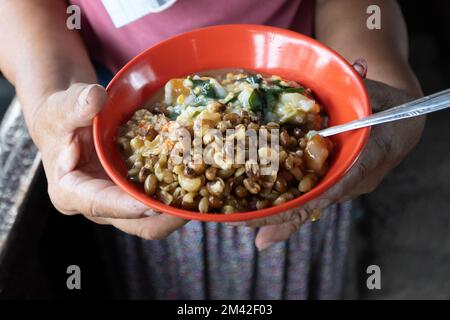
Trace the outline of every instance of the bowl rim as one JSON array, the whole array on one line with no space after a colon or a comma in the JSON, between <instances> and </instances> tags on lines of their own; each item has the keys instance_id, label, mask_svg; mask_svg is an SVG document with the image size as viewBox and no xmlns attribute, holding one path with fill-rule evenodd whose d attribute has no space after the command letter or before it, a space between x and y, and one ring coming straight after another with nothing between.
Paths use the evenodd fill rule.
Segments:
<instances>
[{"instance_id":1,"label":"bowl rim","mask_svg":"<svg viewBox=\"0 0 450 320\"><path fill-rule=\"evenodd\" d=\"M145 204L154 210L173 215L184 219L214 222L235 222L252 220L266 217L294 209L299 208L313 199L317 198L334 185L351 169L358 159L362 152L367 142L370 131L369 127L358 129L354 132L359 132L360 136L356 144L357 148L345 159L344 165L345 169L332 179L327 180L307 193L282 204L258 210L242 212L236 212L228 214L207 213L203 213L181 209L167 205L155 199L131 189L129 189L123 181L123 177L119 177L115 174L112 166L106 157L101 140L101 135L99 131L99 115L101 112L93 119L93 135L96 152L102 166L110 178L117 186L137 200ZM193 29L193 30L172 36L151 46L137 55L124 65L114 76L107 86L106 90L107 94L119 79L131 68L136 64L151 51L172 41L204 32L211 32L223 30L242 29L267 32L271 32L291 37L299 38L334 55L338 62L348 69L356 80L359 90L363 93L364 99L363 109L364 117L371 114L370 100L362 79L353 67L340 54L316 40L303 34L293 31L272 26L248 24L225 24Z\"/></svg>"}]
</instances>

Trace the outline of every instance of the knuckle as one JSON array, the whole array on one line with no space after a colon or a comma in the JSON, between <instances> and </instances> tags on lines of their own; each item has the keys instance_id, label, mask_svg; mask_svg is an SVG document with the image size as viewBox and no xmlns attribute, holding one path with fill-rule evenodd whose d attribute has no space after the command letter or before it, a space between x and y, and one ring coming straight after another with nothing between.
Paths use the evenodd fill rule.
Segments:
<instances>
[{"instance_id":1,"label":"knuckle","mask_svg":"<svg viewBox=\"0 0 450 320\"><path fill-rule=\"evenodd\" d=\"M387 157L391 155L392 149L391 144L390 142L385 140L381 134L374 134L373 138L373 142L375 145L378 152L379 159L380 161L384 161Z\"/></svg>"},{"instance_id":2,"label":"knuckle","mask_svg":"<svg viewBox=\"0 0 450 320\"><path fill-rule=\"evenodd\" d=\"M245 222L245 226L247 227L251 227L255 228L263 226L267 224L270 224L270 220L266 217L263 218L252 220Z\"/></svg>"},{"instance_id":3,"label":"knuckle","mask_svg":"<svg viewBox=\"0 0 450 320\"><path fill-rule=\"evenodd\" d=\"M88 202L89 200L89 205L87 214L93 217L100 218L105 217L116 218L120 218L115 210L104 208L104 202L105 196L103 192L103 191L95 193L89 197ZM111 200L114 201L114 199ZM104 212L107 211L109 212Z\"/></svg>"},{"instance_id":4,"label":"knuckle","mask_svg":"<svg viewBox=\"0 0 450 320\"><path fill-rule=\"evenodd\" d=\"M97 218L102 216L99 209L98 204L98 203L96 200L97 195L94 195L89 204L89 208L87 214L93 217Z\"/></svg>"},{"instance_id":5,"label":"knuckle","mask_svg":"<svg viewBox=\"0 0 450 320\"><path fill-rule=\"evenodd\" d=\"M286 223L291 221L295 218L296 214L295 210L289 210L284 212L279 215L278 214L279 221L277 221L277 223L282 224L282 223Z\"/></svg>"},{"instance_id":6,"label":"knuckle","mask_svg":"<svg viewBox=\"0 0 450 320\"><path fill-rule=\"evenodd\" d=\"M102 217L102 215L98 209L98 206L93 202L90 206L88 211L87 214L92 217L97 218Z\"/></svg>"},{"instance_id":7,"label":"knuckle","mask_svg":"<svg viewBox=\"0 0 450 320\"><path fill-rule=\"evenodd\" d=\"M301 223L307 221L311 214L311 212L309 210L305 209L304 210L300 210L299 216L300 220Z\"/></svg>"},{"instance_id":8,"label":"knuckle","mask_svg":"<svg viewBox=\"0 0 450 320\"><path fill-rule=\"evenodd\" d=\"M296 219L292 220L290 224L291 232L292 233L297 232L300 228L302 224L302 220L300 219Z\"/></svg>"},{"instance_id":9,"label":"knuckle","mask_svg":"<svg viewBox=\"0 0 450 320\"><path fill-rule=\"evenodd\" d=\"M362 162L360 162L357 168L358 172L358 175L360 179L363 179L367 177L369 171L367 166L366 163Z\"/></svg>"}]
</instances>

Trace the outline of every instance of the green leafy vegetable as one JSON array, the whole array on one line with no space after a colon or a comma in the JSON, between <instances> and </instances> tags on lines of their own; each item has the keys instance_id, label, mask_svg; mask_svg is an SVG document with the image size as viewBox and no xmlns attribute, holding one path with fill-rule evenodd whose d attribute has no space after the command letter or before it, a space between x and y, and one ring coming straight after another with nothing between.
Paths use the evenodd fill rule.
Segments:
<instances>
[{"instance_id":1,"label":"green leafy vegetable","mask_svg":"<svg viewBox=\"0 0 450 320\"><path fill-rule=\"evenodd\" d=\"M253 76L249 76L242 79L240 79L240 81L244 81L250 84L260 84L262 82L262 78L259 77L255 75L251 75Z\"/></svg>"},{"instance_id":2,"label":"green leafy vegetable","mask_svg":"<svg viewBox=\"0 0 450 320\"><path fill-rule=\"evenodd\" d=\"M264 95L265 96L266 108L269 110L273 110L274 106L275 107L278 97L279 93L280 95L281 90L271 89L267 89L269 90L265 90Z\"/></svg>"},{"instance_id":3,"label":"green leafy vegetable","mask_svg":"<svg viewBox=\"0 0 450 320\"><path fill-rule=\"evenodd\" d=\"M272 82L271 80L271 84L276 86L283 87L285 86L281 85L281 80L273 80Z\"/></svg>"},{"instance_id":4,"label":"green leafy vegetable","mask_svg":"<svg viewBox=\"0 0 450 320\"><path fill-rule=\"evenodd\" d=\"M228 97L230 98L224 100L224 104L226 104L234 102L236 99L237 101L238 96L236 95L232 96Z\"/></svg>"},{"instance_id":5,"label":"green leafy vegetable","mask_svg":"<svg viewBox=\"0 0 450 320\"><path fill-rule=\"evenodd\" d=\"M190 80L193 82L193 87L194 89L198 87L200 88L199 95L203 95L208 98L216 99L217 97L217 95L214 87L210 82L209 80L204 81L204 80L195 79Z\"/></svg>"},{"instance_id":6,"label":"green leafy vegetable","mask_svg":"<svg viewBox=\"0 0 450 320\"><path fill-rule=\"evenodd\" d=\"M283 90L285 91L283 92L288 93L304 93L306 90L305 89L301 87L297 88L290 87Z\"/></svg>"},{"instance_id":7,"label":"green leafy vegetable","mask_svg":"<svg viewBox=\"0 0 450 320\"><path fill-rule=\"evenodd\" d=\"M192 113L192 118L196 119L195 118L202 112L199 110L197 110Z\"/></svg>"},{"instance_id":8,"label":"green leafy vegetable","mask_svg":"<svg viewBox=\"0 0 450 320\"><path fill-rule=\"evenodd\" d=\"M250 95L248 100L249 106L251 111L255 113L255 114L264 112L265 106L265 102L260 90L256 89L254 89Z\"/></svg>"},{"instance_id":9,"label":"green leafy vegetable","mask_svg":"<svg viewBox=\"0 0 450 320\"><path fill-rule=\"evenodd\" d=\"M170 112L169 118L172 120L176 120L177 118L180 114L176 112L172 112L171 114Z\"/></svg>"}]
</instances>

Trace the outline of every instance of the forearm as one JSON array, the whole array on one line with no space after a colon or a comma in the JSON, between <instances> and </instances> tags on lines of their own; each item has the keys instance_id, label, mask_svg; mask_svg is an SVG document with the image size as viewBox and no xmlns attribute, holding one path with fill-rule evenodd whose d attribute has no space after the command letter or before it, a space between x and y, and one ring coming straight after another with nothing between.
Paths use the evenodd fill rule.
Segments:
<instances>
[{"instance_id":1,"label":"forearm","mask_svg":"<svg viewBox=\"0 0 450 320\"><path fill-rule=\"evenodd\" d=\"M395 1L391 0L318 0L316 7L316 35L319 40L334 49L350 62L363 57L368 63L368 78L382 82L404 91L414 96L418 96L422 94L420 87L408 63L408 41L406 27L400 9ZM367 7L374 4L381 8L381 29L369 30L365 24L369 16L366 12Z\"/></svg>"},{"instance_id":2,"label":"forearm","mask_svg":"<svg viewBox=\"0 0 450 320\"><path fill-rule=\"evenodd\" d=\"M316 11L316 32L318 39L334 49L351 63L358 58L363 58L367 61L368 67L367 78L381 82L401 90L392 90L372 82L366 82L366 86L371 98L371 104L374 112L389 108L421 96L422 92L417 80L408 63L408 41L406 27L400 9L394 0L318 0ZM393 161L386 161L391 167L399 162L419 140L425 124L425 116L386 124L373 128L371 136L385 157L389 157ZM367 15L366 10L368 5L377 4L381 10L381 29L369 30L366 25Z\"/></svg>"},{"instance_id":3,"label":"forearm","mask_svg":"<svg viewBox=\"0 0 450 320\"><path fill-rule=\"evenodd\" d=\"M0 69L9 81L16 87L16 91L23 107L23 111L28 124L32 122L32 116L40 102L44 97L53 92L67 89L72 82L96 82L96 77L83 43L77 31L66 29L66 1L44 0L23 1L9 0L2 0L0 4L0 29L4 31L0 33L0 43L4 44L0 54Z\"/></svg>"}]
</instances>

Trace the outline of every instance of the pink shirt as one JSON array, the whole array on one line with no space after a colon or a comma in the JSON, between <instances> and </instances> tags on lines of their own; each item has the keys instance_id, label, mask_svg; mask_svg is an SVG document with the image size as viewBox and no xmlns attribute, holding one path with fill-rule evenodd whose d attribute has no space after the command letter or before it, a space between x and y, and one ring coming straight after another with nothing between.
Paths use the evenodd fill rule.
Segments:
<instances>
[{"instance_id":1,"label":"pink shirt","mask_svg":"<svg viewBox=\"0 0 450 320\"><path fill-rule=\"evenodd\" d=\"M108 67L111 71L116 72L128 61L136 55L154 44L171 36L197 28L213 25L236 23L262 24L292 29L308 35L312 34L313 10L312 0L179 0L162 12L149 14L119 28L115 27L110 16L100 0L71 0L71 4L80 5L82 17L81 31L91 55L93 59L98 61Z\"/></svg>"}]
</instances>

